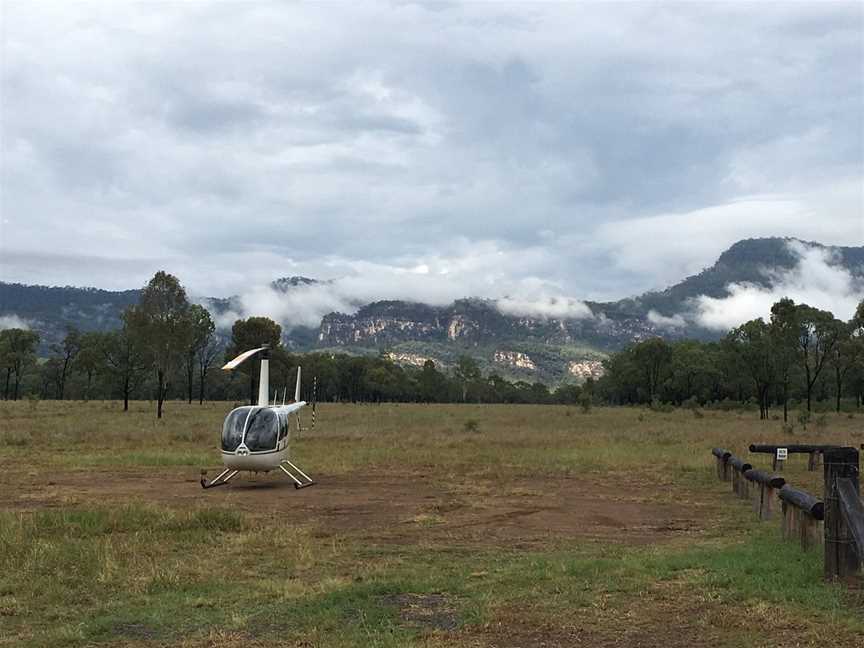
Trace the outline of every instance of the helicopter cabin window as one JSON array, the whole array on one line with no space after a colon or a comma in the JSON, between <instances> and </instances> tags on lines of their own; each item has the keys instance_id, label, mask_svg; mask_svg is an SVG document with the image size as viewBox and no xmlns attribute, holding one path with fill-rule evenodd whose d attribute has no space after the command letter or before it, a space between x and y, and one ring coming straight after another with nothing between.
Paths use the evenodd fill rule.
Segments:
<instances>
[{"instance_id":1,"label":"helicopter cabin window","mask_svg":"<svg viewBox=\"0 0 864 648\"><path fill-rule=\"evenodd\" d=\"M242 441L243 430L251 407L246 406L234 409L227 416L223 425L222 442L222 448L224 451L231 452L235 451Z\"/></svg>"},{"instance_id":2,"label":"helicopter cabin window","mask_svg":"<svg viewBox=\"0 0 864 648\"><path fill-rule=\"evenodd\" d=\"M279 431L279 422L276 414L273 410L261 408L253 412L249 418L244 441L250 452L258 452L276 449L277 441L277 435Z\"/></svg>"},{"instance_id":3,"label":"helicopter cabin window","mask_svg":"<svg viewBox=\"0 0 864 648\"><path fill-rule=\"evenodd\" d=\"M289 418L287 414L280 412L279 417L279 435L278 437L280 441L284 439L288 434Z\"/></svg>"}]
</instances>

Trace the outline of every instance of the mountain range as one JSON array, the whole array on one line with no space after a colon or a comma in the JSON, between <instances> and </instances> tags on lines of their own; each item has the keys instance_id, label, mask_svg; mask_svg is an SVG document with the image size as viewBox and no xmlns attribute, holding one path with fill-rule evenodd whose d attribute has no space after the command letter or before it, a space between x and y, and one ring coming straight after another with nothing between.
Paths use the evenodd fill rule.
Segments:
<instances>
[{"instance_id":1,"label":"mountain range","mask_svg":"<svg viewBox=\"0 0 864 648\"><path fill-rule=\"evenodd\" d=\"M399 363L419 366L429 358L446 367L463 354L474 356L485 370L494 370L507 377L552 382L596 376L602 371L601 363L606 354L645 337L716 339L724 332L701 325L697 318L683 318L681 314L693 311L694 300L703 297L719 299L728 297L730 284L743 284L771 289L785 273L793 272L800 260L792 243L818 249L857 280L864 280L864 247L830 247L785 238L743 239L724 252L712 266L664 290L610 302L583 302L587 308L577 316L556 318L511 313L499 308L495 300L466 297L446 306L389 300L356 305L355 313L326 313L317 328L295 327L285 333L285 343L297 351L318 350L365 354L385 354ZM67 324L86 330L104 330L119 327L121 310L137 302L140 290L109 291L92 288L34 286L0 282L0 323L23 323L41 334L43 351L63 338ZM305 277L285 277L272 282L273 291L285 293L327 284ZM239 311L237 297L201 299L217 316Z\"/></svg>"}]
</instances>

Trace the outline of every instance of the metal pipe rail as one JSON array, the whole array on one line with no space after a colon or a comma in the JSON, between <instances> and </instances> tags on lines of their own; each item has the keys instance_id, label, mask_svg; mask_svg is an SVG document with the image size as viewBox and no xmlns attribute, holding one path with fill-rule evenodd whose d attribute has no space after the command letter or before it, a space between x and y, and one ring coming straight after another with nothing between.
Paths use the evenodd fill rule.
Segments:
<instances>
[{"instance_id":1,"label":"metal pipe rail","mask_svg":"<svg viewBox=\"0 0 864 648\"><path fill-rule=\"evenodd\" d=\"M812 495L806 492L795 488L787 484L780 489L779 494L781 501L785 502L803 511L815 519L820 521L824 519L824 512L825 508L824 503Z\"/></svg>"},{"instance_id":2,"label":"metal pipe rail","mask_svg":"<svg viewBox=\"0 0 864 648\"><path fill-rule=\"evenodd\" d=\"M712 454L717 458L726 461L732 456L732 453L724 449L720 448L712 448Z\"/></svg>"},{"instance_id":3,"label":"metal pipe rail","mask_svg":"<svg viewBox=\"0 0 864 648\"><path fill-rule=\"evenodd\" d=\"M748 449L752 453L759 453L776 454L777 448L785 448L790 454L795 453L803 453L807 454L815 452L823 452L840 447L835 445L799 444L751 444Z\"/></svg>"},{"instance_id":4,"label":"metal pipe rail","mask_svg":"<svg viewBox=\"0 0 864 648\"><path fill-rule=\"evenodd\" d=\"M734 469L741 473L743 473L753 468L752 464L745 462L741 459L734 456L729 456L728 462Z\"/></svg>"},{"instance_id":5,"label":"metal pipe rail","mask_svg":"<svg viewBox=\"0 0 864 648\"><path fill-rule=\"evenodd\" d=\"M786 483L784 478L761 470L751 469L744 472L744 477L750 481L769 486L774 489L782 489Z\"/></svg>"}]
</instances>

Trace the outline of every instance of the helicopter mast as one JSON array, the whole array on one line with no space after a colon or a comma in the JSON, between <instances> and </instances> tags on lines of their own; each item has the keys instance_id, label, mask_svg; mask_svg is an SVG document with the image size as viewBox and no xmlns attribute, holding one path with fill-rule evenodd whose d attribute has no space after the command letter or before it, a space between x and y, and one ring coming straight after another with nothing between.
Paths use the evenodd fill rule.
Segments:
<instances>
[{"instance_id":1,"label":"helicopter mast","mask_svg":"<svg viewBox=\"0 0 864 648\"><path fill-rule=\"evenodd\" d=\"M270 350L269 345L262 345L261 353L258 400L258 406L269 406L269 364Z\"/></svg>"}]
</instances>

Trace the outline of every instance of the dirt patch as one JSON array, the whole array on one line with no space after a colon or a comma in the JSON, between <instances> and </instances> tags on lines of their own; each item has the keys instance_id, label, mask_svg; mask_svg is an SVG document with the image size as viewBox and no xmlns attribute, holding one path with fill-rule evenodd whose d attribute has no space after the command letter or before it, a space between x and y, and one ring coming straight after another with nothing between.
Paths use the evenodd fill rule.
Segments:
<instances>
[{"instance_id":1,"label":"dirt patch","mask_svg":"<svg viewBox=\"0 0 864 648\"><path fill-rule=\"evenodd\" d=\"M388 605L398 607L400 616L403 622L411 626L436 630L451 631L457 628L459 621L454 608L444 594L421 594L403 593L401 594L384 597L383 602Z\"/></svg>"},{"instance_id":2,"label":"dirt patch","mask_svg":"<svg viewBox=\"0 0 864 648\"><path fill-rule=\"evenodd\" d=\"M316 486L299 491L276 473L254 476L206 492L199 487L197 470L164 468L151 470L133 469L52 472L49 482L40 473L3 473L0 484L5 496L0 506L4 510L36 510L48 508L83 508L113 504L152 504L177 509L216 507L229 508L251 516L276 518L288 524L312 525L318 538L350 534L370 542L408 544L445 542L449 545L479 545L530 548L572 538L641 544L702 533L711 505L690 501L686 507L651 500L651 489L640 488L640 501L633 501L624 490L597 480L568 477L536 479L527 488L524 482L476 479L444 483L425 474L381 475L316 475ZM662 500L662 486L652 493Z\"/></svg>"}]
</instances>

